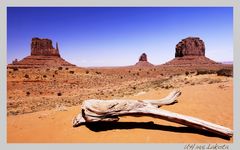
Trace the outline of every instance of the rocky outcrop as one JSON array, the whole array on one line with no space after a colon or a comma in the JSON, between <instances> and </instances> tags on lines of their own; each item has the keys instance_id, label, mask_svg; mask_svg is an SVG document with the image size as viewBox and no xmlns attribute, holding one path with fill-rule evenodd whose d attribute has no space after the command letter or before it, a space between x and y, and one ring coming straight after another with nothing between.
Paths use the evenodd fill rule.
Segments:
<instances>
[{"instance_id":1,"label":"rocky outcrop","mask_svg":"<svg viewBox=\"0 0 240 150\"><path fill-rule=\"evenodd\" d=\"M144 53L140 56L139 61L147 61L147 55Z\"/></svg>"},{"instance_id":2,"label":"rocky outcrop","mask_svg":"<svg viewBox=\"0 0 240 150\"><path fill-rule=\"evenodd\" d=\"M190 66L195 65L204 65L219 64L214 61L206 57L205 56L205 45L203 41L200 38L196 37L189 37L185 39L184 39L176 45L175 58L172 60L164 64L165 65L182 66L186 65Z\"/></svg>"},{"instance_id":3,"label":"rocky outcrop","mask_svg":"<svg viewBox=\"0 0 240 150\"><path fill-rule=\"evenodd\" d=\"M144 53L139 57L139 61L134 65L137 67L154 67L154 65L148 62L147 57L148 56Z\"/></svg>"},{"instance_id":4,"label":"rocky outcrop","mask_svg":"<svg viewBox=\"0 0 240 150\"><path fill-rule=\"evenodd\" d=\"M34 56L56 56L60 57L59 51L58 49L58 45L56 42L56 47L55 49L52 45L52 41L49 39L32 38L31 47L31 55Z\"/></svg>"},{"instance_id":5,"label":"rocky outcrop","mask_svg":"<svg viewBox=\"0 0 240 150\"><path fill-rule=\"evenodd\" d=\"M26 57L19 61L16 58L10 65L9 63L8 68L33 68L48 67L67 66L69 67L76 66L66 61L62 58L61 57L59 51L58 45L56 42L56 47L55 49L52 45L52 41L49 39L47 39L33 38L31 44L31 55Z\"/></svg>"},{"instance_id":6,"label":"rocky outcrop","mask_svg":"<svg viewBox=\"0 0 240 150\"><path fill-rule=\"evenodd\" d=\"M196 37L189 37L185 39L184 39L176 45L176 48L175 57L194 56L205 56L205 47L204 43L200 38Z\"/></svg>"}]
</instances>

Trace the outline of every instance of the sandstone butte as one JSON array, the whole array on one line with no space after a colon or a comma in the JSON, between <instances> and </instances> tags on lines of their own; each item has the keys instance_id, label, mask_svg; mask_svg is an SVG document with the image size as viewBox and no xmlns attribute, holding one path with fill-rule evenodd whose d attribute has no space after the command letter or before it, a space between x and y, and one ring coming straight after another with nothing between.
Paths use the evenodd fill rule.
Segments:
<instances>
[{"instance_id":1,"label":"sandstone butte","mask_svg":"<svg viewBox=\"0 0 240 150\"><path fill-rule=\"evenodd\" d=\"M10 65L9 63L8 68L32 68L49 67L66 66L71 67L76 66L66 61L61 57L59 52L58 43L56 43L56 47L55 49L52 45L52 41L49 39L32 38L31 45L31 52L30 56L28 56L19 61L16 58Z\"/></svg>"},{"instance_id":2,"label":"sandstone butte","mask_svg":"<svg viewBox=\"0 0 240 150\"><path fill-rule=\"evenodd\" d=\"M49 39L32 38L31 45L31 55L26 57L23 59L19 61L16 58L10 65L9 63L8 68L30 68L35 67L33 68L45 67L68 66L76 66L66 61L61 57L59 52L58 43L56 43L56 47L55 49L52 45L52 41ZM172 66L181 67L179 66L209 65L220 64L210 59L205 56L205 45L203 41L198 37L188 37L179 42L176 46L175 50L175 58L171 60L160 66ZM154 67L154 65L148 62L147 55L144 53L140 56L139 61L132 67Z\"/></svg>"},{"instance_id":3,"label":"sandstone butte","mask_svg":"<svg viewBox=\"0 0 240 150\"><path fill-rule=\"evenodd\" d=\"M154 67L154 65L148 62L147 57L147 56L144 52L140 57L138 62L135 64L135 67Z\"/></svg>"},{"instance_id":4,"label":"sandstone butte","mask_svg":"<svg viewBox=\"0 0 240 150\"><path fill-rule=\"evenodd\" d=\"M176 46L175 50L175 58L172 60L162 65L180 66L189 65L209 65L220 64L206 57L205 56L205 45L203 41L200 38L196 37L188 37L179 42Z\"/></svg>"}]
</instances>

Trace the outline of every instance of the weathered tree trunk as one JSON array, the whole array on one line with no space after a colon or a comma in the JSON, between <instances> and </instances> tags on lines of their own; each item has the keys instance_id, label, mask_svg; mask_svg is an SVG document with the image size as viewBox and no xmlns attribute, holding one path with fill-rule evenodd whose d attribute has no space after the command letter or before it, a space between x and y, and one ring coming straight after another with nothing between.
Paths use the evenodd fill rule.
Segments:
<instances>
[{"instance_id":1,"label":"weathered tree trunk","mask_svg":"<svg viewBox=\"0 0 240 150\"><path fill-rule=\"evenodd\" d=\"M95 99L89 100L85 100L82 105L82 109L79 115L73 119L73 127L78 126L84 123L91 122L105 121L109 122L113 121L117 121L119 120L118 116L129 115L133 116L136 115L147 115L158 118L177 123L191 127L204 130L225 136L230 137L233 135L233 131L231 129L215 124L196 118L184 115L179 114L161 109L157 108L163 105L167 105L176 102L176 98L182 93L179 91L173 91L166 97L162 99L158 100L93 100Z\"/></svg>"}]
</instances>

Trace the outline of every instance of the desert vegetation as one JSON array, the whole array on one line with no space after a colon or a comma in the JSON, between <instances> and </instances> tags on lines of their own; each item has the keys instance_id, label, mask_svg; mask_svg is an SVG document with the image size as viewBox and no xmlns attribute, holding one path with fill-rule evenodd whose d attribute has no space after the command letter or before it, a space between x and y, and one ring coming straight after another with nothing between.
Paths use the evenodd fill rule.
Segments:
<instances>
[{"instance_id":1,"label":"desert vegetation","mask_svg":"<svg viewBox=\"0 0 240 150\"><path fill-rule=\"evenodd\" d=\"M172 72L167 68L162 67L148 68L114 68L98 69L94 68L86 69L74 67L73 68L65 67L60 67L56 68L46 68L24 69L8 69L8 100L7 104L8 115L14 115L52 109L56 108L60 104L68 107L81 104L83 100L90 99L108 99L121 98L134 95L140 92L145 92L150 90L173 89L180 88L184 86L190 86L206 84L224 83L231 80L230 69L218 69L214 68L211 70L195 70L186 71L183 69ZM225 78L219 76L224 74Z\"/></svg>"}]
</instances>

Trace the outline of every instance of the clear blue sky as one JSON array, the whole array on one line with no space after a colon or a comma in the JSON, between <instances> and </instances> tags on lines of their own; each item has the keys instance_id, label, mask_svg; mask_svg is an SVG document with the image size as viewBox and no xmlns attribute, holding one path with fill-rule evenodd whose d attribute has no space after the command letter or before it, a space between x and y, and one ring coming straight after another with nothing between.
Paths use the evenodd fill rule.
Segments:
<instances>
[{"instance_id":1,"label":"clear blue sky","mask_svg":"<svg viewBox=\"0 0 240 150\"><path fill-rule=\"evenodd\" d=\"M148 60L154 64L161 64L168 61L174 57L176 44L183 39L190 36L195 36L199 37L205 42L206 50L206 56L216 61L233 61L233 9L230 7L171 7L94 7L47 7L43 8L39 7L8 7L7 12L7 60L9 64L13 59L18 58L18 61L30 54L30 43L32 37L48 38L52 39L54 44L58 41L61 56L68 61L79 66L118 66L131 65L136 63L141 53L145 52L148 56Z\"/></svg>"}]
</instances>

